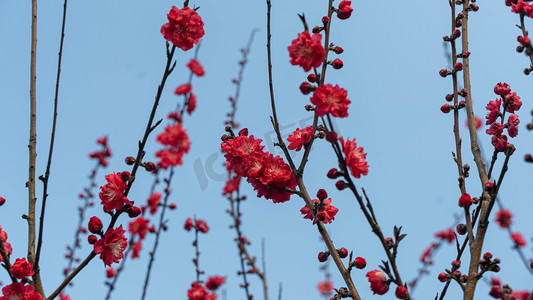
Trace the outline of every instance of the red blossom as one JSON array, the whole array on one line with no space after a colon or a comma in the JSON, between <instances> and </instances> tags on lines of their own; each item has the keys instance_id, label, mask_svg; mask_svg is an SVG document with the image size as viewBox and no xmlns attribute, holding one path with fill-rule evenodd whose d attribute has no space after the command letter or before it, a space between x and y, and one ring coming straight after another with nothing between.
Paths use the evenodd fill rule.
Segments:
<instances>
[{"instance_id":1,"label":"red blossom","mask_svg":"<svg viewBox=\"0 0 533 300\"><path fill-rule=\"evenodd\" d=\"M493 135L491 141L492 145L499 151L505 151L507 148L508 143L507 140L507 136L505 135Z\"/></svg>"},{"instance_id":2,"label":"red blossom","mask_svg":"<svg viewBox=\"0 0 533 300\"><path fill-rule=\"evenodd\" d=\"M312 200L315 208L317 209L316 218L321 221L325 224L331 223L335 218L334 218L338 211L338 209L331 205L332 200L329 198L325 200L324 199L323 204L320 204L320 200L316 199ZM310 210L306 204L300 211L304 216L304 219L308 219L313 221L313 224L316 224L316 220L314 219Z\"/></svg>"},{"instance_id":3,"label":"red blossom","mask_svg":"<svg viewBox=\"0 0 533 300\"><path fill-rule=\"evenodd\" d=\"M4 199L6 198L0 197L0 206L4 205L6 200Z\"/></svg>"},{"instance_id":4,"label":"red blossom","mask_svg":"<svg viewBox=\"0 0 533 300\"><path fill-rule=\"evenodd\" d=\"M117 263L124 257L123 253L127 246L128 245L127 238L124 236L125 230L124 231L121 224L118 228L108 230L103 238L97 241L94 245L94 251L96 254L100 254L100 257L103 261L105 266L111 266L112 263Z\"/></svg>"},{"instance_id":5,"label":"red blossom","mask_svg":"<svg viewBox=\"0 0 533 300\"><path fill-rule=\"evenodd\" d=\"M187 291L188 300L206 300L209 295L209 294L202 285L198 284L197 282L193 282L190 289Z\"/></svg>"},{"instance_id":6,"label":"red blossom","mask_svg":"<svg viewBox=\"0 0 533 300\"><path fill-rule=\"evenodd\" d=\"M518 125L520 122L517 115L515 114L511 114L508 119L508 133L510 137L516 137L518 133Z\"/></svg>"},{"instance_id":7,"label":"red blossom","mask_svg":"<svg viewBox=\"0 0 533 300\"><path fill-rule=\"evenodd\" d=\"M351 5L351 1L341 1L339 4L339 6L337 12L337 17L342 20L348 19L353 11L353 9L349 6Z\"/></svg>"},{"instance_id":8,"label":"red blossom","mask_svg":"<svg viewBox=\"0 0 533 300\"><path fill-rule=\"evenodd\" d=\"M505 96L505 102L507 105L506 111L512 113L519 110L522 104L522 103L519 96L517 96L515 92L512 92Z\"/></svg>"},{"instance_id":9,"label":"red blossom","mask_svg":"<svg viewBox=\"0 0 533 300\"><path fill-rule=\"evenodd\" d=\"M112 267L106 269L106 276L107 278L111 278L115 276L116 274L115 270L113 269L115 268L110 268Z\"/></svg>"},{"instance_id":10,"label":"red blossom","mask_svg":"<svg viewBox=\"0 0 533 300\"><path fill-rule=\"evenodd\" d=\"M503 132L504 126L498 122L495 122L490 125L489 129L486 130L486 133L490 135L499 135Z\"/></svg>"},{"instance_id":11,"label":"red blossom","mask_svg":"<svg viewBox=\"0 0 533 300\"><path fill-rule=\"evenodd\" d=\"M346 142L343 137L339 138L342 148L342 150L345 156L345 161L351 173L355 178L359 178L363 175L368 175L368 165L366 161L366 153L363 153L363 147L357 147L355 140L355 138L352 140L347 139Z\"/></svg>"},{"instance_id":12,"label":"red blossom","mask_svg":"<svg viewBox=\"0 0 533 300\"><path fill-rule=\"evenodd\" d=\"M2 288L2 296L0 296L0 300L42 300L42 296L38 292L34 291L34 287L30 285L24 285L24 283L19 282L15 282Z\"/></svg>"},{"instance_id":13,"label":"red blossom","mask_svg":"<svg viewBox=\"0 0 533 300\"><path fill-rule=\"evenodd\" d=\"M332 294L333 290L333 282L330 280L326 280L318 283L317 288L321 295L325 296L329 296Z\"/></svg>"},{"instance_id":14,"label":"red blossom","mask_svg":"<svg viewBox=\"0 0 533 300\"><path fill-rule=\"evenodd\" d=\"M159 205L162 194L158 192L154 192L148 199L147 201L148 205L150 208L150 214L153 215L156 213Z\"/></svg>"},{"instance_id":15,"label":"red blossom","mask_svg":"<svg viewBox=\"0 0 533 300\"><path fill-rule=\"evenodd\" d=\"M533 5L527 3L521 0L519 0L517 3L512 5L512 9L511 11L518 14L523 14L533 18Z\"/></svg>"},{"instance_id":16,"label":"red blossom","mask_svg":"<svg viewBox=\"0 0 533 300\"><path fill-rule=\"evenodd\" d=\"M189 115L196 109L197 103L197 98L195 94L191 93L190 92L187 103L187 108L186 110Z\"/></svg>"},{"instance_id":17,"label":"red blossom","mask_svg":"<svg viewBox=\"0 0 533 300\"><path fill-rule=\"evenodd\" d=\"M188 82L177 87L175 91L174 90L174 94L179 95L181 95L189 93L192 89L191 83L190 85Z\"/></svg>"},{"instance_id":18,"label":"red blossom","mask_svg":"<svg viewBox=\"0 0 533 300\"><path fill-rule=\"evenodd\" d=\"M225 277L219 276L209 276L205 284L205 287L210 290L213 291L217 290L221 285L225 283Z\"/></svg>"},{"instance_id":19,"label":"red blossom","mask_svg":"<svg viewBox=\"0 0 533 300\"><path fill-rule=\"evenodd\" d=\"M235 191L239 188L241 177L237 175L233 176L227 180L225 185L223 189L223 194L229 196Z\"/></svg>"},{"instance_id":20,"label":"red blossom","mask_svg":"<svg viewBox=\"0 0 533 300\"><path fill-rule=\"evenodd\" d=\"M526 241L523 237L522 234L518 232L515 232L511 234L511 237L515 243L517 247L522 247L526 246Z\"/></svg>"},{"instance_id":21,"label":"red blossom","mask_svg":"<svg viewBox=\"0 0 533 300\"><path fill-rule=\"evenodd\" d=\"M161 133L157 136L156 140L163 145L168 146L175 148L182 149L185 153L189 151L190 143L186 131L182 126L180 122L175 124L166 126L165 131Z\"/></svg>"},{"instance_id":22,"label":"red blossom","mask_svg":"<svg viewBox=\"0 0 533 300\"><path fill-rule=\"evenodd\" d=\"M147 218L142 217L138 217L133 221L129 222L128 229L129 232L134 235L138 234L140 238L140 239L144 239L148 231L148 227L149 221Z\"/></svg>"},{"instance_id":23,"label":"red blossom","mask_svg":"<svg viewBox=\"0 0 533 300\"><path fill-rule=\"evenodd\" d=\"M201 18L196 11L187 7L180 9L174 6L173 6L171 10L167 15L169 23L164 24L161 28L161 32L165 39L184 51L191 49L194 45L198 43L200 38L202 38L205 33L203 28L204 24Z\"/></svg>"},{"instance_id":24,"label":"red blossom","mask_svg":"<svg viewBox=\"0 0 533 300\"><path fill-rule=\"evenodd\" d=\"M196 220L196 226L199 231L203 233L207 233L209 230L209 228L206 222L202 220Z\"/></svg>"},{"instance_id":25,"label":"red blossom","mask_svg":"<svg viewBox=\"0 0 533 300\"><path fill-rule=\"evenodd\" d=\"M347 97L347 91L337 85L334 86L330 84L325 84L318 86L310 100L312 104L317 105L316 113L321 117L329 113L335 117L344 118L348 116L348 106L351 102Z\"/></svg>"},{"instance_id":26,"label":"red blossom","mask_svg":"<svg viewBox=\"0 0 533 300\"><path fill-rule=\"evenodd\" d=\"M512 214L509 210L505 209L503 209L497 212L495 220L503 230L507 228L512 224Z\"/></svg>"},{"instance_id":27,"label":"red blossom","mask_svg":"<svg viewBox=\"0 0 533 300\"><path fill-rule=\"evenodd\" d=\"M494 88L494 93L501 96L504 96L510 93L511 91L509 84L499 82L501 83L496 84Z\"/></svg>"},{"instance_id":28,"label":"red blossom","mask_svg":"<svg viewBox=\"0 0 533 300\"><path fill-rule=\"evenodd\" d=\"M59 296L60 296L60 300L71 300L70 296L66 294L61 293Z\"/></svg>"},{"instance_id":29,"label":"red blossom","mask_svg":"<svg viewBox=\"0 0 533 300\"><path fill-rule=\"evenodd\" d=\"M298 37L292 41L291 45L288 48L289 54L291 59L290 62L293 65L300 65L307 73L312 67L316 68L321 65L325 57L325 51L322 45L322 35L317 33L316 33L311 36L307 30L303 32L298 34Z\"/></svg>"},{"instance_id":30,"label":"red blossom","mask_svg":"<svg viewBox=\"0 0 533 300\"><path fill-rule=\"evenodd\" d=\"M314 135L314 131L312 127L308 127L301 129L297 128L291 136L290 134L287 140L290 144L289 143L288 147L289 150L293 150L300 151L303 145L308 143Z\"/></svg>"},{"instance_id":31,"label":"red blossom","mask_svg":"<svg viewBox=\"0 0 533 300\"><path fill-rule=\"evenodd\" d=\"M453 243L451 242L455 241L455 237L453 229L449 228L450 229L440 231L440 232L435 233L435 237L443 240L447 242L448 243Z\"/></svg>"},{"instance_id":32,"label":"red blossom","mask_svg":"<svg viewBox=\"0 0 533 300\"><path fill-rule=\"evenodd\" d=\"M26 258L17 258L16 260L11 267L10 272L12 276L18 279L22 279L33 275L36 273L32 271L33 265L28 262L27 262Z\"/></svg>"},{"instance_id":33,"label":"red blossom","mask_svg":"<svg viewBox=\"0 0 533 300\"><path fill-rule=\"evenodd\" d=\"M113 209L120 210L122 209L123 204L130 204L130 202L124 194L125 189L126 190L127 186L126 182L123 181L121 177L122 173L117 173L109 174L105 176L107 183L106 185L100 187L101 191L99 194L99 198L101 199L101 203L104 207L105 211L109 212L113 210Z\"/></svg>"},{"instance_id":34,"label":"red blossom","mask_svg":"<svg viewBox=\"0 0 533 300\"><path fill-rule=\"evenodd\" d=\"M140 239L133 244L132 254L131 257L132 259L139 258L140 256L140 252L142 249L142 242Z\"/></svg>"},{"instance_id":35,"label":"red blossom","mask_svg":"<svg viewBox=\"0 0 533 300\"><path fill-rule=\"evenodd\" d=\"M389 287L385 274L383 272L376 270L372 270L365 275L370 283L370 287L374 294L383 295L388 291Z\"/></svg>"},{"instance_id":36,"label":"red blossom","mask_svg":"<svg viewBox=\"0 0 533 300\"><path fill-rule=\"evenodd\" d=\"M203 67L197 59L192 58L187 65L187 66L191 72L195 74L196 76L201 77L205 75L205 72Z\"/></svg>"},{"instance_id":37,"label":"red blossom","mask_svg":"<svg viewBox=\"0 0 533 300\"><path fill-rule=\"evenodd\" d=\"M194 226L193 219L191 218L187 218L184 225L184 228L186 231L190 231L193 227Z\"/></svg>"}]
</instances>

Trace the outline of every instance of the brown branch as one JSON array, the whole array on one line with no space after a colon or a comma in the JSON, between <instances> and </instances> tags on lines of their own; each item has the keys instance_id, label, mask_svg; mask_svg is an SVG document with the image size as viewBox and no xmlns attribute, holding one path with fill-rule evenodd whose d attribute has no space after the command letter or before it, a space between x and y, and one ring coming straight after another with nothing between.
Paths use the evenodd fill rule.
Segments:
<instances>
[{"instance_id":1,"label":"brown branch","mask_svg":"<svg viewBox=\"0 0 533 300\"><path fill-rule=\"evenodd\" d=\"M37 34L37 0L32 0L32 22L30 72L30 133L28 149L29 147L29 176L27 184L28 190L28 215L23 217L27 220L28 226L28 251L27 256L29 264L35 264L35 243L36 239L35 216L36 198L35 185L36 151L36 94L36 68ZM37 271L33 277L33 285L36 291L44 296L44 292L39 273Z\"/></svg>"},{"instance_id":2,"label":"brown branch","mask_svg":"<svg viewBox=\"0 0 533 300\"><path fill-rule=\"evenodd\" d=\"M54 110L52 122L52 129L50 141L49 154L45 174L42 178L43 184L43 192L39 224L39 232L37 241L37 245L34 268L36 274L40 274L39 262L42 244L44 225L44 218L46 203L49 178L54 144L57 119L58 98L60 77L63 46L65 31L67 0L65 0L63 7L63 12L62 25L58 58L57 76L56 80L54 102Z\"/></svg>"},{"instance_id":3,"label":"brown branch","mask_svg":"<svg viewBox=\"0 0 533 300\"><path fill-rule=\"evenodd\" d=\"M69 275L59 286L46 300L51 300L58 296L61 292L68 284L84 267L88 265L88 264L96 255L96 254L93 250L82 263L71 273Z\"/></svg>"},{"instance_id":4,"label":"brown branch","mask_svg":"<svg viewBox=\"0 0 533 300\"><path fill-rule=\"evenodd\" d=\"M172 180L174 173L174 167L170 167L170 172L168 178L164 179L164 180L167 185L165 189L165 195L160 216L159 224L156 233L156 235L152 251L150 253L150 258L145 278L142 295L141 299L144 300L146 295L147 289L152 268L159 242L159 238L161 233L162 228L166 226L164 223L165 222L164 218L169 196L170 196L170 184Z\"/></svg>"}]
</instances>

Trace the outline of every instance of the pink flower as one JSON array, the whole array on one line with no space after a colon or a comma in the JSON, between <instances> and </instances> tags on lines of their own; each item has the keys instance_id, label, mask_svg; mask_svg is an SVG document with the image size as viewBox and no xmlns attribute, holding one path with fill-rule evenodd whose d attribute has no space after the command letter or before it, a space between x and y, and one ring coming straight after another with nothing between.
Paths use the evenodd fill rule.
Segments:
<instances>
[{"instance_id":1,"label":"pink flower","mask_svg":"<svg viewBox=\"0 0 533 300\"><path fill-rule=\"evenodd\" d=\"M186 110L189 115L194 111L197 105L197 98L195 94L191 93L190 92L188 99L187 105L187 109Z\"/></svg>"},{"instance_id":2,"label":"pink flower","mask_svg":"<svg viewBox=\"0 0 533 300\"><path fill-rule=\"evenodd\" d=\"M33 286L29 285L23 285L25 284L20 282L16 282L2 288L2 292L3 296L0 296L0 300L42 300L42 296L38 292L34 291Z\"/></svg>"},{"instance_id":3,"label":"pink flower","mask_svg":"<svg viewBox=\"0 0 533 300\"><path fill-rule=\"evenodd\" d=\"M129 222L128 229L129 232L134 235L137 234L139 235L140 239L144 239L148 231L148 227L149 221L147 218L142 217L138 217L133 221Z\"/></svg>"},{"instance_id":4,"label":"pink flower","mask_svg":"<svg viewBox=\"0 0 533 300\"><path fill-rule=\"evenodd\" d=\"M505 135L493 135L491 141L492 145L499 151L505 151L507 148L507 136Z\"/></svg>"},{"instance_id":5,"label":"pink flower","mask_svg":"<svg viewBox=\"0 0 533 300\"><path fill-rule=\"evenodd\" d=\"M206 288L212 291L214 291L218 289L221 285L225 283L225 277L219 276L209 276L205 284Z\"/></svg>"},{"instance_id":6,"label":"pink flower","mask_svg":"<svg viewBox=\"0 0 533 300\"><path fill-rule=\"evenodd\" d=\"M508 119L508 133L510 137L516 137L518 133L518 125L520 122L517 115L515 114L511 114Z\"/></svg>"},{"instance_id":7,"label":"pink flower","mask_svg":"<svg viewBox=\"0 0 533 300\"><path fill-rule=\"evenodd\" d=\"M206 222L202 220L196 220L196 226L199 231L203 233L207 233L209 230L209 228Z\"/></svg>"},{"instance_id":8,"label":"pink flower","mask_svg":"<svg viewBox=\"0 0 533 300\"><path fill-rule=\"evenodd\" d=\"M339 19L343 20L348 19L353 11L353 9L349 6L351 5L351 1L342 1L339 3L339 7L337 11L337 15Z\"/></svg>"},{"instance_id":9,"label":"pink flower","mask_svg":"<svg viewBox=\"0 0 533 300\"><path fill-rule=\"evenodd\" d=\"M166 126L165 131L157 136L156 140L162 144L171 147L156 152L155 156L161 158L161 160L158 164L158 166L165 169L169 166L175 166L183 164L182 157L189 151L191 143L188 137L186 130L182 127L181 123L175 123L177 124Z\"/></svg>"},{"instance_id":10,"label":"pink flower","mask_svg":"<svg viewBox=\"0 0 533 300\"><path fill-rule=\"evenodd\" d=\"M241 177L237 175L235 175L226 181L226 183L223 189L223 194L228 196L230 195L239 188Z\"/></svg>"},{"instance_id":11,"label":"pink flower","mask_svg":"<svg viewBox=\"0 0 533 300\"><path fill-rule=\"evenodd\" d=\"M523 237L522 234L518 232L515 232L511 234L511 237L515 243L517 247L522 247L526 246L526 241Z\"/></svg>"},{"instance_id":12,"label":"pink flower","mask_svg":"<svg viewBox=\"0 0 533 300\"><path fill-rule=\"evenodd\" d=\"M124 194L125 189L126 190L127 186L126 182L123 181L121 177L122 173L118 172L120 173L115 173L106 175L105 177L107 184L100 187L101 191L99 194L99 198L101 199L101 203L104 207L105 211L109 212L113 210L113 209L120 210L122 209L123 204L129 204L130 202Z\"/></svg>"},{"instance_id":13,"label":"pink flower","mask_svg":"<svg viewBox=\"0 0 533 300\"><path fill-rule=\"evenodd\" d=\"M190 85L188 82L177 87L175 91L174 90L174 94L179 95L181 95L189 93L192 89L191 83Z\"/></svg>"},{"instance_id":14,"label":"pink flower","mask_svg":"<svg viewBox=\"0 0 533 300\"><path fill-rule=\"evenodd\" d=\"M183 163L182 158L184 153L173 149L174 148L167 148L165 149L159 150L159 151L155 153L155 157L157 157L161 159L158 163L158 167L165 169L166 169L170 166L175 166L184 164Z\"/></svg>"},{"instance_id":15,"label":"pink flower","mask_svg":"<svg viewBox=\"0 0 533 300\"><path fill-rule=\"evenodd\" d=\"M435 237L443 240L449 243L451 243L456 240L455 239L454 231L450 228L449 229L440 231L440 232L435 233Z\"/></svg>"},{"instance_id":16,"label":"pink flower","mask_svg":"<svg viewBox=\"0 0 533 300\"><path fill-rule=\"evenodd\" d=\"M352 102L347 98L347 91L337 85L334 86L330 84L323 84L318 87L313 94L310 100L312 104L317 105L316 112L321 117L329 113L336 117L343 118L348 116L348 105Z\"/></svg>"},{"instance_id":17,"label":"pink flower","mask_svg":"<svg viewBox=\"0 0 533 300\"><path fill-rule=\"evenodd\" d=\"M501 96L504 96L510 93L511 91L509 84L505 83L499 83L495 85L494 89L494 93Z\"/></svg>"},{"instance_id":18,"label":"pink flower","mask_svg":"<svg viewBox=\"0 0 533 300\"><path fill-rule=\"evenodd\" d=\"M153 215L156 213L160 202L161 196L162 196L161 193L155 192L148 198L148 200L147 201L150 208L150 214Z\"/></svg>"},{"instance_id":19,"label":"pink flower","mask_svg":"<svg viewBox=\"0 0 533 300\"><path fill-rule=\"evenodd\" d=\"M530 18L533 13L533 6L521 0L519 0L517 3L512 5L512 12L519 14L522 14L530 16Z\"/></svg>"},{"instance_id":20,"label":"pink flower","mask_svg":"<svg viewBox=\"0 0 533 300\"><path fill-rule=\"evenodd\" d=\"M323 201L323 205L320 204L320 200L316 199L312 200L315 208L317 211L316 218L321 221L325 224L331 223L334 219L335 216L339 209L331 205L332 200L329 198ZM316 220L314 219L310 210L306 204L300 211L304 215L304 219L309 219L313 221L313 224L316 224Z\"/></svg>"},{"instance_id":21,"label":"pink flower","mask_svg":"<svg viewBox=\"0 0 533 300\"><path fill-rule=\"evenodd\" d=\"M94 245L94 251L96 254L100 254L100 257L103 261L105 266L111 266L112 263L118 263L120 259L125 258L123 253L126 248L128 244L126 237L124 236L125 230L124 231L121 224L118 228L108 230L103 238L97 241Z\"/></svg>"},{"instance_id":22,"label":"pink flower","mask_svg":"<svg viewBox=\"0 0 533 300\"><path fill-rule=\"evenodd\" d=\"M318 283L317 288L321 295L324 296L329 296L332 294L333 290L333 282L330 280L326 280Z\"/></svg>"},{"instance_id":23,"label":"pink flower","mask_svg":"<svg viewBox=\"0 0 533 300\"><path fill-rule=\"evenodd\" d=\"M489 113L486 117L487 121L486 120L486 125L490 125L494 122L495 122L497 118L499 115L501 103L502 99L496 99L498 100L488 101L490 102L486 105L486 109L490 112Z\"/></svg>"},{"instance_id":24,"label":"pink flower","mask_svg":"<svg viewBox=\"0 0 533 300\"><path fill-rule=\"evenodd\" d=\"M17 258L15 262L11 267L10 272L12 276L18 279L22 279L33 275L36 273L32 271L33 265L27 262L26 258Z\"/></svg>"},{"instance_id":25,"label":"pink flower","mask_svg":"<svg viewBox=\"0 0 533 300\"><path fill-rule=\"evenodd\" d=\"M161 33L167 41L172 42L177 47L185 51L190 49L204 36L205 32L203 28L204 24L201 18L196 11L187 7L180 9L174 6L173 6L171 10L167 15L169 23L164 24L161 28Z\"/></svg>"},{"instance_id":26,"label":"pink flower","mask_svg":"<svg viewBox=\"0 0 533 300\"><path fill-rule=\"evenodd\" d=\"M505 209L501 209L503 210L498 211L496 215L495 221L498 223L501 228L505 229L509 227L512 223L512 214L509 210Z\"/></svg>"},{"instance_id":27,"label":"pink flower","mask_svg":"<svg viewBox=\"0 0 533 300\"><path fill-rule=\"evenodd\" d=\"M201 77L205 75L205 72L203 67L199 62L199 61L193 58L194 59L191 59L187 65L187 66L191 72L195 74L196 76Z\"/></svg>"},{"instance_id":28,"label":"pink flower","mask_svg":"<svg viewBox=\"0 0 533 300\"><path fill-rule=\"evenodd\" d=\"M490 125L489 129L486 130L486 133L490 135L499 135L503 132L504 126L498 122L494 122Z\"/></svg>"},{"instance_id":29,"label":"pink flower","mask_svg":"<svg viewBox=\"0 0 533 300\"><path fill-rule=\"evenodd\" d=\"M184 223L184 228L186 231L190 231L193 227L194 226L193 223L193 219L191 218L187 218L185 224Z\"/></svg>"},{"instance_id":30,"label":"pink flower","mask_svg":"<svg viewBox=\"0 0 533 300\"><path fill-rule=\"evenodd\" d=\"M188 300L206 300L206 298L209 294L208 293L203 286L197 283L198 282L193 282L190 289L187 291Z\"/></svg>"},{"instance_id":31,"label":"pink flower","mask_svg":"<svg viewBox=\"0 0 533 300\"><path fill-rule=\"evenodd\" d=\"M290 61L291 64L301 66L306 73L312 68L316 68L321 65L325 57L325 51L322 45L321 41L322 37L321 34L316 33L311 36L307 30L303 32L298 34L298 38L294 39L288 49L291 60Z\"/></svg>"},{"instance_id":32,"label":"pink flower","mask_svg":"<svg viewBox=\"0 0 533 300\"><path fill-rule=\"evenodd\" d=\"M519 110L522 104L522 103L519 96L517 96L515 92L512 92L505 96L505 102L507 105L506 111L512 113Z\"/></svg>"},{"instance_id":33,"label":"pink flower","mask_svg":"<svg viewBox=\"0 0 533 300\"><path fill-rule=\"evenodd\" d=\"M387 280L384 273L380 271L374 270L369 272L365 275L370 283L370 287L374 294L383 295L387 292L389 288L389 283L388 285Z\"/></svg>"},{"instance_id":34,"label":"pink flower","mask_svg":"<svg viewBox=\"0 0 533 300\"><path fill-rule=\"evenodd\" d=\"M303 129L296 128L298 129L296 130L295 130L293 134L288 136L287 141L291 144L287 145L289 150L293 150L300 151L303 145L309 142L313 136L314 135L314 131L312 127L307 127Z\"/></svg>"},{"instance_id":35,"label":"pink flower","mask_svg":"<svg viewBox=\"0 0 533 300\"><path fill-rule=\"evenodd\" d=\"M140 256L140 252L142 249L142 240L137 240L133 245L133 249L131 257L132 259L139 258Z\"/></svg>"},{"instance_id":36,"label":"pink flower","mask_svg":"<svg viewBox=\"0 0 533 300\"><path fill-rule=\"evenodd\" d=\"M359 178L363 175L368 175L368 165L365 159L367 154L363 152L363 147L357 147L355 139L351 140L347 140L345 141L343 137L339 138L342 148L342 150L345 156L345 161L351 173L355 178Z\"/></svg>"}]
</instances>

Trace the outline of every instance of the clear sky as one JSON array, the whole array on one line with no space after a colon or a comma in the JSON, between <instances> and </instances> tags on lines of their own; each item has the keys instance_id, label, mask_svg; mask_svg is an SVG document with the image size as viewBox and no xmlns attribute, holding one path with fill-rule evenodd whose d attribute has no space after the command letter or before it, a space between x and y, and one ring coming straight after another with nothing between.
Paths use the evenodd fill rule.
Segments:
<instances>
[{"instance_id":1,"label":"clear sky","mask_svg":"<svg viewBox=\"0 0 533 300\"><path fill-rule=\"evenodd\" d=\"M445 115L438 110L451 90L451 80L438 77L438 70L448 67L441 36L450 34L450 10L447 1L351 1L355 12L346 22L333 18L332 42L344 48L342 70L329 70L326 81L346 88L351 102L349 118L336 121L343 136L356 139L368 154L369 175L355 182L367 190L384 233L391 236L394 224L408 234L399 247L399 267L403 280L411 280L420 266L419 256L436 231L450 227L459 210L456 166L450 154L454 149L451 114ZM48 295L61 282L66 244L71 243L79 202L77 195L88 182L87 177L93 164L86 155L96 149L95 139L107 134L113 154L107 173L129 170L123 158L136 153L165 63L165 43L159 31L172 5L181 6L181 1L97 1L69 2L62 73L58 127L47 209L42 267L43 284ZM193 145L174 179L171 199L179 208L169 213L169 230L163 234L147 299L184 299L196 272L191 261L193 235L181 229L186 218L193 216L206 220L212 230L200 239L201 267L209 275L227 275L226 299L244 299L239 283L237 250L227 213L228 203L220 194L225 179L220 143L226 113L231 109L226 98L234 93L231 79L237 76L240 53L253 29L258 29L243 82L237 120L258 138L272 142L266 61L266 6L264 1L191 1L203 18L206 33L198 56L207 75L192 82L199 101L197 111L184 122ZM471 14L469 23L473 97L476 114L484 117L486 103L494 98L493 85L507 81L522 99L520 133L513 143L517 148L499 196L515 215L515 226L528 238L527 255L531 257L531 221L526 212L532 211L532 166L523 163L523 154L533 152L533 135L525 130L533 104L532 80L521 73L529 60L515 51L518 19L502 1L480 1L480 11ZM8 200L0 210L0 222L14 248L12 259L26 255L26 222L19 217L27 210L27 174L29 119L29 71L31 10L30 1L1 1L0 6L0 158L0 195ZM252 243L251 251L260 258L262 238L265 242L267 277L273 299L282 285L282 299L320 299L315 285L323 279L316 256L323 248L316 228L299 214L304 202L295 197L283 205L256 198L250 186L243 187L249 198L243 205L243 230ZM317 25L327 10L326 0L273 1L272 18L274 81L281 125L287 127L285 134L310 122L310 114L303 109L310 99L297 89L308 74L289 64L287 47L302 29L297 13L304 13L310 26ZM345 247L367 260L367 269L351 273L363 299L372 297L365 272L376 269L385 255L349 191L338 192L325 173L337 164L328 145L319 142L311 154L304 178L311 193L325 187L339 210L335 221L327 226L336 245ZM52 106L63 1L55 0L39 2L38 31L38 152L37 175L44 172L51 125ZM507 234L492 224L483 249L502 259L500 277L517 289L531 288L531 279L515 254ZM76 279L67 292L75 299L102 299L106 289L104 264L96 258ZM153 241L151 236L145 242L141 260L131 261L119 282L113 299L139 299L147 263L147 251ZM187 80L188 72L185 65L194 53L177 51L177 65L164 91L157 118L164 118L180 99L173 95L174 88ZM435 278L455 257L453 245L439 250L430 276L425 278L414 294L415 299L433 299L443 286ZM140 203L146 202L152 177L141 171L129 197ZM462 127L464 161L474 167L466 130ZM475 170L466 182L472 195L481 192ZM476 299L486 299L490 286L480 281ZM147 158L159 149L153 134L147 146ZM480 140L487 153L492 152L488 135L480 132ZM336 288L344 285L333 265L329 266ZM250 280L257 300L262 298L259 280ZM449 299L457 299L460 291L456 284L451 284ZM87 212L107 220L99 207ZM0 271L0 281L8 282L7 274ZM84 243L82 258L91 250ZM103 185L105 174L101 173L97 181ZM394 299L392 290L382 299ZM264 143L267 150L280 151ZM38 183L38 198L43 187Z\"/></svg>"}]
</instances>

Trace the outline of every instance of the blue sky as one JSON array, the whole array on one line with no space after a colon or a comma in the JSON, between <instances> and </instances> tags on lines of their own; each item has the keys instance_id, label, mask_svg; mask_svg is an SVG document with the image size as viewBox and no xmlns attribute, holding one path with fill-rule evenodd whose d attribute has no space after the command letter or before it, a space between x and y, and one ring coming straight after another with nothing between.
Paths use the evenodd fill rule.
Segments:
<instances>
[{"instance_id":1,"label":"blue sky","mask_svg":"<svg viewBox=\"0 0 533 300\"><path fill-rule=\"evenodd\" d=\"M457 171L450 152L454 150L452 129L453 117L438 111L451 87L451 80L438 77L438 70L448 67L441 38L449 33L450 14L448 1L414 1L409 2L391 1L384 3L353 1L354 14L347 21L333 20L332 42L343 47L343 70L328 70L327 81L347 89L351 104L348 118L336 121L343 136L357 140L368 154L369 174L356 182L368 191L384 233L392 235L393 225L401 226L408 235L402 242L398 255L403 280L414 278L422 250L431 242L433 233L452 225L454 215L462 212L456 205L460 192L456 185ZM136 153L165 63L165 43L159 31L171 6L180 2L107 1L69 2L62 74L58 130L51 177L42 266L44 288L49 294L63 278L65 244L71 243L79 203L77 195L87 183L87 176L93 164L86 155L96 149L95 139L107 134L113 154L107 173L128 170L123 158ZM227 97L233 94L231 79L237 75L240 53L253 29L258 29L243 82L237 120L253 134L266 141L272 140L266 64L266 6L264 1L192 1L205 22L205 34L199 56L207 75L192 82L199 101L197 111L184 122L193 145L175 177L171 199L179 208L169 213L169 230L163 234L147 299L184 298L194 277L192 235L182 230L184 219L194 215L207 221L212 230L201 238L201 265L207 274L227 276L226 299L240 299L245 296L239 287L237 249L233 242L234 233L229 229L228 202L222 197L223 159L219 151L220 137L224 132L224 115L230 109ZM515 213L515 225L529 239L532 235L528 213L532 208L531 166L522 162L523 154L533 152L532 135L525 130L533 96L531 78L521 75L529 60L515 51L518 19L501 0L478 4L481 10L471 15L469 23L473 97L476 115L485 116L484 104L495 98L492 86L505 80L523 100L519 135L513 142L517 148L500 194L506 206ZM29 73L31 9L29 1L3 1L0 5L0 122L1 151L0 195L8 200L0 210L0 222L14 248L13 258L26 255L26 223L20 217L26 209ZM283 299L320 299L315 285L323 278L315 255L324 249L315 228L298 213L304 202L295 197L283 205L257 198L249 186L243 188L250 199L243 204L243 231L253 243L250 251L260 256L262 238L265 242L267 274L271 295L277 295L279 283L283 285ZM280 123L288 128L286 134L310 121L304 106L310 101L297 88L308 74L289 64L287 47L302 29L297 13L304 13L310 26L316 25L326 12L328 2L315 0L273 1L272 17L274 80ZM335 221L327 226L336 245L343 246L368 260L367 269L351 273L362 297L371 298L365 272L375 269L385 256L349 192L338 192L325 173L336 164L329 145L317 142L304 176L309 191L325 188L340 211ZM57 0L39 3L38 48L38 154L37 174L44 172L50 131L62 2ZM517 257L505 232L492 226L483 249L502 259L500 277L517 289L526 289L532 282ZM105 273L102 262L96 258L79 276L68 292L75 299L103 298ZM189 77L185 65L194 53L178 51L176 68L164 91L157 118L163 118L180 100L171 92ZM118 284L114 299L139 298L147 262L145 258L131 262ZM414 294L415 299L432 299L442 286L435 278L455 256L453 247L439 250L433 270ZM152 176L140 172L129 198L141 203L146 200ZM462 126L464 161L474 167L466 132ZM474 175L466 181L472 195L481 191ZM158 150L154 134L147 145L147 158ZM481 282L476 296L484 300L489 287ZM252 280L252 291L260 300L261 290L258 280ZM330 267L335 286L342 286L342 278ZM480 140L489 154L489 137L480 132ZM449 299L459 295L459 286L451 284ZM97 207L87 214L105 217ZM7 274L0 272L0 280L7 282ZM99 185L104 183L103 173L98 177ZM152 246L149 237L144 249ZM531 257L531 245L525 249ZM90 252L86 244L82 252Z\"/></svg>"}]
</instances>

